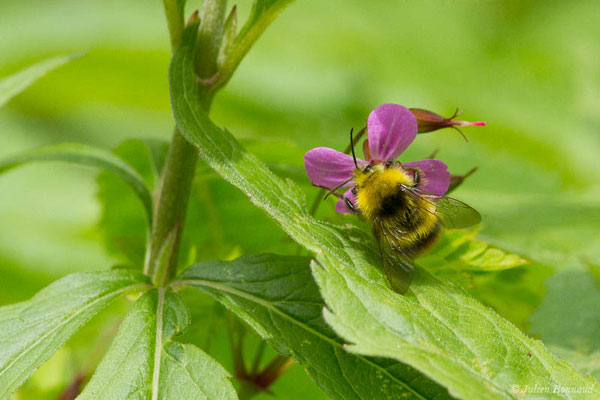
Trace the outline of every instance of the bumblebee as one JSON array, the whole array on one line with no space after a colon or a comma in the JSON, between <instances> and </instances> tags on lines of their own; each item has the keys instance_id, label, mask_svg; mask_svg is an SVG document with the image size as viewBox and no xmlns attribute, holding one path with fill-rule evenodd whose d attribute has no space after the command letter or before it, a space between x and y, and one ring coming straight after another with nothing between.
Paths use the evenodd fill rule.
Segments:
<instances>
[{"instance_id":1,"label":"bumblebee","mask_svg":"<svg viewBox=\"0 0 600 400\"><path fill-rule=\"evenodd\" d=\"M436 241L444 228L463 228L478 224L481 220L480 214L468 205L456 199L427 192L421 189L421 175L419 169L406 168L398 161L389 161L382 163L372 162L360 168L356 161L351 132L351 144L355 167L353 178L355 184L352 190L356 203L333 190L329 192L343 199L349 209L359 214L372 225L372 231L379 245L383 269L395 291L403 293L408 289L414 273L413 259L429 249Z\"/></svg>"}]
</instances>

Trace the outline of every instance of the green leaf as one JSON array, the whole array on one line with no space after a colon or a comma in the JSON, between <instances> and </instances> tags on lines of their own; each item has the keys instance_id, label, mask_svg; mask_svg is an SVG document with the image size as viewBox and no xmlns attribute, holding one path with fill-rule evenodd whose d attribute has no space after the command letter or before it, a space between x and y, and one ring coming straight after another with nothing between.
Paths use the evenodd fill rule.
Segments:
<instances>
[{"instance_id":1,"label":"green leaf","mask_svg":"<svg viewBox=\"0 0 600 400\"><path fill-rule=\"evenodd\" d=\"M101 206L101 212L99 224L106 250L121 262L127 265L140 266L144 265L147 229L146 215L139 207L138 200L133 192L127 190L127 184L109 171L101 171L96 181L98 186L97 197ZM147 187L153 190L156 188L168 149L168 142L149 139L128 139L117 146L113 151L116 155L133 168L144 181Z\"/></svg>"},{"instance_id":2,"label":"green leaf","mask_svg":"<svg viewBox=\"0 0 600 400\"><path fill-rule=\"evenodd\" d=\"M321 311L325 305L319 294L319 290L312 278L309 266L310 259L306 257L261 255L241 258L232 262L208 261L191 266L173 284L196 287L208 292L256 329L264 339L282 354L293 357L296 361L304 365L313 380L333 399L449 398L446 390L424 377L415 370L388 359L373 359L346 352L343 343L324 322Z\"/></svg>"},{"instance_id":3,"label":"green leaf","mask_svg":"<svg viewBox=\"0 0 600 400\"><path fill-rule=\"evenodd\" d=\"M568 360L582 372L588 374L598 380L600 380L600 351L596 351L591 353L587 353L583 351L572 350L557 346L550 346L550 347L554 353Z\"/></svg>"},{"instance_id":4,"label":"green leaf","mask_svg":"<svg viewBox=\"0 0 600 400\"><path fill-rule=\"evenodd\" d=\"M179 295L169 288L151 289L137 300L120 327L118 333L105 356L79 399L109 399L136 398L159 399L237 399L236 394L225 370L208 355L193 345L179 343L172 340L189 326L189 313Z\"/></svg>"},{"instance_id":5,"label":"green leaf","mask_svg":"<svg viewBox=\"0 0 600 400\"><path fill-rule=\"evenodd\" d=\"M585 262L587 261L585 259L584 262L588 268L591 274L595 281L597 287L600 288L600 266L589 262Z\"/></svg>"},{"instance_id":6,"label":"green leaf","mask_svg":"<svg viewBox=\"0 0 600 400\"><path fill-rule=\"evenodd\" d=\"M218 176L201 160L198 164L186 218L186 223L180 245L180 267L186 267L195 262L210 259L230 259L237 254L250 254L260 252L268 246L270 250L282 253L294 253L298 246L290 240L277 228L275 223L260 210L250 205L245 196ZM133 192L127 190L126 184L112 173L102 171L97 179L98 187L97 197L101 206L101 214L99 223L105 247L110 254L126 265L141 266L144 260L146 229L143 211L138 207L138 201ZM115 147L114 152L142 176L148 187L154 187L152 183L158 181L169 143L156 140L129 139ZM281 151L283 143L278 142L267 147ZM263 232L258 238L253 234L258 230ZM246 222L239 225L240 219Z\"/></svg>"},{"instance_id":7,"label":"green leaf","mask_svg":"<svg viewBox=\"0 0 600 400\"><path fill-rule=\"evenodd\" d=\"M392 291L379 268L378 253L372 239L359 229L334 226L314 219L307 213L304 196L297 186L274 175L258 160L246 151L230 133L215 126L200 108L193 66L195 31L192 27L184 32L182 44L173 57L170 73L171 101L178 126L187 139L198 147L204 160L219 174L246 193L253 203L267 212L295 240L317 255L317 261L312 264L312 270L329 310L325 312L325 319L345 341L352 343L346 349L359 354L394 358L413 367L448 388L451 395L472 399L492 399L511 398L513 385L571 386L588 388L592 393L588 397L593 398L600 394L600 386L590 377L581 376L568 362L557 360L541 343L526 336L513 325L454 285L437 279L419 267L411 288L404 297Z\"/></svg>"},{"instance_id":8,"label":"green leaf","mask_svg":"<svg viewBox=\"0 0 600 400\"><path fill-rule=\"evenodd\" d=\"M139 174L126 163L110 152L97 148L83 144L67 143L47 146L25 152L0 161L0 174L28 162L39 161L62 161L107 170L115 174L125 181L134 191L142 203L145 209L148 226L151 226L152 214L152 197L148 188Z\"/></svg>"},{"instance_id":9,"label":"green leaf","mask_svg":"<svg viewBox=\"0 0 600 400\"><path fill-rule=\"evenodd\" d=\"M236 9L234 8L227 20L225 27L223 46L220 51L218 63L218 73L219 75L216 86L222 86L227 82L242 60L255 42L269 25L293 0L254 0L249 18L239 33L235 36L236 22Z\"/></svg>"},{"instance_id":10,"label":"green leaf","mask_svg":"<svg viewBox=\"0 0 600 400\"><path fill-rule=\"evenodd\" d=\"M562 354L568 355L572 354L578 356L572 360L576 365L587 357L592 357L600 351L600 315L598 311L600 303L600 292L592 275L587 268L573 266L570 268L560 271L548 279L547 283L550 289L538 309L530 319L532 334L539 334L543 332L545 342L551 348L560 348L564 350Z\"/></svg>"},{"instance_id":11,"label":"green leaf","mask_svg":"<svg viewBox=\"0 0 600 400\"><path fill-rule=\"evenodd\" d=\"M53 283L38 293L30 300L0 308L0 398L6 398L14 391L72 335L100 310L121 294L147 286L147 280L143 275L126 270L113 270L96 273L79 273L70 275Z\"/></svg>"},{"instance_id":12,"label":"green leaf","mask_svg":"<svg viewBox=\"0 0 600 400\"><path fill-rule=\"evenodd\" d=\"M209 354L229 371L234 371L232 352L232 345L238 350L237 338L244 342L242 349L245 360L254 360L259 349L263 347L262 360L259 364L259 371L264 368L279 354L268 345L253 329L238 321L225 307L209 294L194 287L178 287L177 292L182 298L190 311L191 319L191 324L182 335L178 337L178 341L184 343L192 343ZM257 396L255 400L267 400L273 396L277 399L298 399L325 400L329 397L313 382L303 366L297 363L291 363L288 369L269 388L269 392L264 392ZM244 384L240 380L234 379L234 386L238 386L238 392ZM247 363L248 370L252 371L254 364ZM232 333L235 337L232 344ZM231 332L232 327L235 331Z\"/></svg>"},{"instance_id":13,"label":"green leaf","mask_svg":"<svg viewBox=\"0 0 600 400\"><path fill-rule=\"evenodd\" d=\"M524 266L510 269L480 273L476 272L464 272L450 273L444 276L454 282L458 282L471 295L483 303L492 307L502 316L517 326L524 332L529 332L530 323L529 319L540 304L547 292L546 279L553 274L552 268L542 264L532 263ZM443 273L440 277L444 277Z\"/></svg>"},{"instance_id":14,"label":"green leaf","mask_svg":"<svg viewBox=\"0 0 600 400\"><path fill-rule=\"evenodd\" d=\"M48 72L63 65L72 60L80 56L78 53L77 55L61 56L52 58L39 62L16 73L0 80L0 108L6 104L11 99L20 93L37 80L43 76Z\"/></svg>"},{"instance_id":15,"label":"green leaf","mask_svg":"<svg viewBox=\"0 0 600 400\"><path fill-rule=\"evenodd\" d=\"M600 303L600 292L598 284L589 265L566 264L564 269L547 279L548 292L539 307L530 319L531 326L530 331L534 334L543 336L544 340L552 351L571 362L579 370L592 376L600 381L600 313L598 312Z\"/></svg>"},{"instance_id":16,"label":"green leaf","mask_svg":"<svg viewBox=\"0 0 600 400\"><path fill-rule=\"evenodd\" d=\"M427 268L437 277L441 279L446 279L459 284L471 295L483 303L491 306L499 313L524 331L528 328L527 320L538 306L546 292L544 282L553 272L551 268L541 264L529 262L518 255L506 252L490 245L475 238L477 232L462 230L449 230L444 233L434 248L418 259L420 265Z\"/></svg>"},{"instance_id":17,"label":"green leaf","mask_svg":"<svg viewBox=\"0 0 600 400\"><path fill-rule=\"evenodd\" d=\"M451 230L444 233L434 248L419 259L419 264L434 269L441 266L444 269L451 269L459 271L494 271L503 270L520 266L530 262L522 258L519 255L506 252L485 242L475 239L476 231L456 230Z\"/></svg>"}]
</instances>

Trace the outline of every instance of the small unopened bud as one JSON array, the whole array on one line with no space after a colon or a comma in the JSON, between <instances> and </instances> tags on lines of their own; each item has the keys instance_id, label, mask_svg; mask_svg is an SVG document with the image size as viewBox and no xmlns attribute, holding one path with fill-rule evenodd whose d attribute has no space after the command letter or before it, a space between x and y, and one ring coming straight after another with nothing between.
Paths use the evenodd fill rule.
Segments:
<instances>
[{"instance_id":1,"label":"small unopened bud","mask_svg":"<svg viewBox=\"0 0 600 400\"><path fill-rule=\"evenodd\" d=\"M188 19L186 26L189 26L196 22L199 18L199 11L197 10L195 10L190 16Z\"/></svg>"},{"instance_id":2,"label":"small unopened bud","mask_svg":"<svg viewBox=\"0 0 600 400\"><path fill-rule=\"evenodd\" d=\"M434 131L445 128L452 128L456 130L467 140L467 139L458 126L485 126L486 122L471 122L458 120L454 120L461 112L457 109L455 113L449 118L445 118L433 112L427 110L416 108L411 108L410 110L417 119L418 127L418 133L425 133Z\"/></svg>"}]
</instances>

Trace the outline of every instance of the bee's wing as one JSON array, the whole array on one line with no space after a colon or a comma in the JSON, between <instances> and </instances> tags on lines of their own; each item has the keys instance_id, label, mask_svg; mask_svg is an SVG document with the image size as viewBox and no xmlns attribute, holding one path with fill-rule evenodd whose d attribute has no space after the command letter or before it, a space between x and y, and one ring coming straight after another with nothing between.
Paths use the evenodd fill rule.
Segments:
<instances>
[{"instance_id":1,"label":"bee's wing","mask_svg":"<svg viewBox=\"0 0 600 400\"><path fill-rule=\"evenodd\" d=\"M449 228L464 228L479 224L481 221L481 215L474 209L461 201L448 197L443 197L436 202L436 212L444 227Z\"/></svg>"},{"instance_id":2,"label":"bee's wing","mask_svg":"<svg viewBox=\"0 0 600 400\"><path fill-rule=\"evenodd\" d=\"M479 224L481 221L481 216L478 211L463 202L453 198L430 193L414 187L405 186L406 192L412 196L418 196L423 199L434 204L437 207L435 212L444 227L449 228L464 228Z\"/></svg>"},{"instance_id":3,"label":"bee's wing","mask_svg":"<svg viewBox=\"0 0 600 400\"><path fill-rule=\"evenodd\" d=\"M400 294L404 294L409 288L415 273L415 267L413 264L412 260L396 252L392 252L386 261L382 259L382 264L384 272L393 290Z\"/></svg>"},{"instance_id":4,"label":"bee's wing","mask_svg":"<svg viewBox=\"0 0 600 400\"><path fill-rule=\"evenodd\" d=\"M377 234L375 236L378 242L381 256L382 268L393 290L400 294L404 294L408 289L412 281L415 271L415 267L410 257L403 252L400 247L392 248L393 244L388 241L389 236Z\"/></svg>"}]
</instances>

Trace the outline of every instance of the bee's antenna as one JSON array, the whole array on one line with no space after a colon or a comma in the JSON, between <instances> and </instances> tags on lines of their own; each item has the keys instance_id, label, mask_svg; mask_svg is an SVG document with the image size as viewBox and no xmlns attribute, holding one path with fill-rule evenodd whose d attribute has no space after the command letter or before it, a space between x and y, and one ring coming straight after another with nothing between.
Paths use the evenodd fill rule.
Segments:
<instances>
[{"instance_id":1,"label":"bee's antenna","mask_svg":"<svg viewBox=\"0 0 600 400\"><path fill-rule=\"evenodd\" d=\"M355 154L353 138L353 128L351 128L350 135L351 148L354 164L356 168L357 169L358 169L357 160Z\"/></svg>"}]
</instances>

